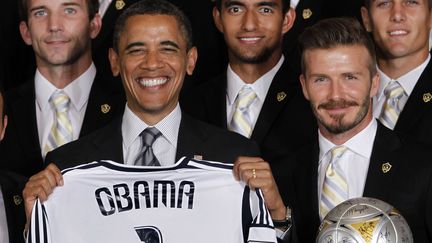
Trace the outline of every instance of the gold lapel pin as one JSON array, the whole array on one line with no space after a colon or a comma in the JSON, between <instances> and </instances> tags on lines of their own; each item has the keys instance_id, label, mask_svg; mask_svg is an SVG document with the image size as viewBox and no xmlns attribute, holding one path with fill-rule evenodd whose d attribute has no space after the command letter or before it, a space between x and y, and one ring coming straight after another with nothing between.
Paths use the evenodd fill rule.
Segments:
<instances>
[{"instance_id":1,"label":"gold lapel pin","mask_svg":"<svg viewBox=\"0 0 432 243\"><path fill-rule=\"evenodd\" d=\"M21 196L19 195L15 195L13 196L13 200L15 204L16 206L17 204L17 206L21 204L23 200Z\"/></svg>"},{"instance_id":2,"label":"gold lapel pin","mask_svg":"<svg viewBox=\"0 0 432 243\"><path fill-rule=\"evenodd\" d=\"M285 92L281 91L283 92L279 92L277 95L277 99L279 102L283 101L286 97L287 96Z\"/></svg>"},{"instance_id":3,"label":"gold lapel pin","mask_svg":"<svg viewBox=\"0 0 432 243\"><path fill-rule=\"evenodd\" d=\"M124 0L116 0L116 2L115 6L117 10L122 10L126 4L125 4Z\"/></svg>"},{"instance_id":4,"label":"gold lapel pin","mask_svg":"<svg viewBox=\"0 0 432 243\"><path fill-rule=\"evenodd\" d=\"M392 166L391 164L387 162L387 163L382 164L382 169L383 173L387 173L391 170Z\"/></svg>"},{"instance_id":5,"label":"gold lapel pin","mask_svg":"<svg viewBox=\"0 0 432 243\"><path fill-rule=\"evenodd\" d=\"M309 19L312 15L313 14L311 10L312 9L307 8L309 9L303 9L302 14L303 19Z\"/></svg>"},{"instance_id":6,"label":"gold lapel pin","mask_svg":"<svg viewBox=\"0 0 432 243\"><path fill-rule=\"evenodd\" d=\"M107 104L103 104L102 106L101 104L101 112L105 114L109 112L111 108L111 106Z\"/></svg>"},{"instance_id":7,"label":"gold lapel pin","mask_svg":"<svg viewBox=\"0 0 432 243\"><path fill-rule=\"evenodd\" d=\"M423 101L426 103L432 100L432 94L430 93L426 93L424 94L423 95Z\"/></svg>"}]
</instances>

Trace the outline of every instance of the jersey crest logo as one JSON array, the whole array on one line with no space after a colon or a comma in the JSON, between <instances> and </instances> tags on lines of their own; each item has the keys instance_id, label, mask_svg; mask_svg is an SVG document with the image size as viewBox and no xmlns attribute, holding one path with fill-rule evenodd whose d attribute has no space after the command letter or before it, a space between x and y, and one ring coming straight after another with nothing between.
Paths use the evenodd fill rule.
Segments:
<instances>
[{"instance_id":1,"label":"jersey crest logo","mask_svg":"<svg viewBox=\"0 0 432 243\"><path fill-rule=\"evenodd\" d=\"M140 226L134 228L138 235L141 241L141 242L148 243L163 243L162 236L161 232L160 231L157 227L153 226Z\"/></svg>"}]
</instances>

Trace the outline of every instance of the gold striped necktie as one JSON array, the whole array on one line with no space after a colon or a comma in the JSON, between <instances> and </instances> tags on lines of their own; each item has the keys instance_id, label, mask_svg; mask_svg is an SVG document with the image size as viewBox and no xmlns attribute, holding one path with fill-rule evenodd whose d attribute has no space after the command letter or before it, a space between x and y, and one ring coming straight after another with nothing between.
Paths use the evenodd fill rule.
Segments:
<instances>
[{"instance_id":1,"label":"gold striped necktie","mask_svg":"<svg viewBox=\"0 0 432 243\"><path fill-rule=\"evenodd\" d=\"M257 96L255 92L249 87L245 85L239 92L237 96L236 101L235 110L231 121L228 127L230 130L240 134L250 139L252 132L252 120L250 115L249 108Z\"/></svg>"},{"instance_id":2,"label":"gold striped necktie","mask_svg":"<svg viewBox=\"0 0 432 243\"><path fill-rule=\"evenodd\" d=\"M384 91L384 94L386 97L379 119L385 126L393 130L395 126L399 116L402 110L402 107L400 101L404 95L404 88L400 85L398 81L392 81L388 83Z\"/></svg>"}]
</instances>

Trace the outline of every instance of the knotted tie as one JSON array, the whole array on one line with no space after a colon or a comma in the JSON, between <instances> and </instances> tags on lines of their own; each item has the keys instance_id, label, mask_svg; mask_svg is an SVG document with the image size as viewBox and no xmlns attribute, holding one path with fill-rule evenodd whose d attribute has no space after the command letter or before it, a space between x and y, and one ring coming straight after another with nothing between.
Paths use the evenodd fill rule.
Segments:
<instances>
[{"instance_id":1,"label":"knotted tie","mask_svg":"<svg viewBox=\"0 0 432 243\"><path fill-rule=\"evenodd\" d=\"M320 216L322 220L330 210L340 203L348 199L348 186L346 180L343 176L342 172L337 165L339 160L347 149L345 146L340 146L332 149L331 154L331 160L327 167L321 195L320 206Z\"/></svg>"},{"instance_id":2,"label":"knotted tie","mask_svg":"<svg viewBox=\"0 0 432 243\"><path fill-rule=\"evenodd\" d=\"M380 115L379 119L387 128L394 129L400 113L403 109L402 105L400 101L404 95L404 90L397 81L391 81L387 86L384 91L386 98L382 111Z\"/></svg>"},{"instance_id":3,"label":"knotted tie","mask_svg":"<svg viewBox=\"0 0 432 243\"><path fill-rule=\"evenodd\" d=\"M249 112L249 107L257 96L255 92L248 86L244 86L240 91L237 96L235 110L230 124L229 125L229 130L236 132L246 137L250 138L252 131L252 121Z\"/></svg>"},{"instance_id":4,"label":"knotted tie","mask_svg":"<svg viewBox=\"0 0 432 243\"><path fill-rule=\"evenodd\" d=\"M141 132L140 136L142 140L143 147L142 148L142 156L138 156L134 164L136 165L155 166L160 166L159 162L154 154L152 146L156 139L162 135L160 131L157 128L153 127L148 127L142 132Z\"/></svg>"},{"instance_id":5,"label":"knotted tie","mask_svg":"<svg viewBox=\"0 0 432 243\"><path fill-rule=\"evenodd\" d=\"M56 90L51 96L49 100L50 104L55 108L55 118L49 135L48 136L47 142L44 148L44 154L45 154L54 149L64 144L69 142L73 140L72 126L71 122L68 116L68 113L70 105L70 98L61 90Z\"/></svg>"}]
</instances>

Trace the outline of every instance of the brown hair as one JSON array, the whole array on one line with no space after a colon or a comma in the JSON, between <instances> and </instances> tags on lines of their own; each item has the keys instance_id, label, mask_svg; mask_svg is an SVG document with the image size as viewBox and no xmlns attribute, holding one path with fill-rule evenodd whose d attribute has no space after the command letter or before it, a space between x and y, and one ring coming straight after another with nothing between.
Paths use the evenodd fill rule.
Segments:
<instances>
[{"instance_id":1,"label":"brown hair","mask_svg":"<svg viewBox=\"0 0 432 243\"><path fill-rule=\"evenodd\" d=\"M304 55L305 51L313 49L328 49L339 46L361 45L365 47L369 53L371 58L370 57L369 69L371 76L375 75L377 71L376 66L376 56L374 44L368 33L359 22L359 21L353 18L343 17L345 18L331 18L322 20L318 22L304 31L299 38L300 48L302 54L301 57L301 63L302 73L305 74L305 66Z\"/></svg>"},{"instance_id":2,"label":"brown hair","mask_svg":"<svg viewBox=\"0 0 432 243\"><path fill-rule=\"evenodd\" d=\"M89 17L90 20L94 18L95 14L98 13L99 9L99 0L86 0L87 4L87 8ZM19 11L20 19L23 21L28 22L28 10L29 12L28 5L28 1L30 0L18 0L19 2ZM49 0L52 1L56 1L54 0Z\"/></svg>"}]
</instances>

